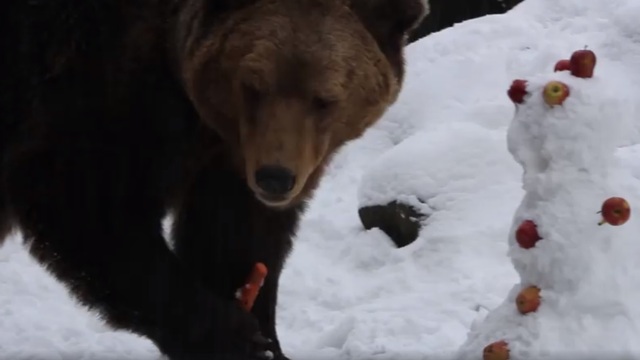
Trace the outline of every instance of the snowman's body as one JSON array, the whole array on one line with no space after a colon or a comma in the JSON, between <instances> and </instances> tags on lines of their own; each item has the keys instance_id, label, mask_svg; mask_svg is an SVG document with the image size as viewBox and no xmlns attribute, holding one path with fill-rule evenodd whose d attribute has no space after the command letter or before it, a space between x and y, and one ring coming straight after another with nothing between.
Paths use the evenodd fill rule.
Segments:
<instances>
[{"instance_id":1,"label":"snowman's body","mask_svg":"<svg viewBox=\"0 0 640 360\"><path fill-rule=\"evenodd\" d=\"M515 214L509 236L509 255L521 280L510 292L504 302L473 328L458 354L459 359L482 359L485 346L502 339L508 343L510 359L615 358L640 358L640 298L640 216L633 216L640 201L640 188L636 179L618 163L614 153L621 136L623 115L613 88L599 77L583 79L564 71L544 74L528 80L524 102L516 105L516 112L508 131L508 150L523 168L523 187L525 195ZM616 196L625 198L631 206L631 218L621 226L599 225L602 215L598 213L605 199ZM540 288L541 303L536 311L523 315L516 309L515 300L519 292L528 285ZM570 94L563 104L551 106L545 103L542 94L546 83L556 80L568 85ZM532 249L521 248L514 234L524 220L534 221L541 239Z\"/></svg>"}]
</instances>

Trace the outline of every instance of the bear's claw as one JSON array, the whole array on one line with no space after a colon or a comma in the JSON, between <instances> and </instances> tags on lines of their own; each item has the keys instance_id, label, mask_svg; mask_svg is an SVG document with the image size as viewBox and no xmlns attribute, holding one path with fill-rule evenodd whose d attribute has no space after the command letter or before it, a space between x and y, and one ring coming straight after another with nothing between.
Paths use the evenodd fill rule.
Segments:
<instances>
[{"instance_id":1,"label":"bear's claw","mask_svg":"<svg viewBox=\"0 0 640 360\"><path fill-rule=\"evenodd\" d=\"M268 350L258 354L258 358L262 360L273 360L274 358L274 356L272 352Z\"/></svg>"},{"instance_id":2,"label":"bear's claw","mask_svg":"<svg viewBox=\"0 0 640 360\"><path fill-rule=\"evenodd\" d=\"M278 346L274 346L275 344L272 340L266 337L259 333L256 333L252 339L258 350L254 352L257 360L291 360L287 357L280 351Z\"/></svg>"},{"instance_id":3,"label":"bear's claw","mask_svg":"<svg viewBox=\"0 0 640 360\"><path fill-rule=\"evenodd\" d=\"M265 346L273 342L272 341L272 340L263 336L261 333L257 333L252 337L252 341L257 344L260 345Z\"/></svg>"},{"instance_id":4,"label":"bear's claw","mask_svg":"<svg viewBox=\"0 0 640 360\"><path fill-rule=\"evenodd\" d=\"M255 333L251 338L251 356L257 360L270 360L274 359L273 351L269 350L269 347L273 344L272 340L264 336L260 333Z\"/></svg>"}]
</instances>

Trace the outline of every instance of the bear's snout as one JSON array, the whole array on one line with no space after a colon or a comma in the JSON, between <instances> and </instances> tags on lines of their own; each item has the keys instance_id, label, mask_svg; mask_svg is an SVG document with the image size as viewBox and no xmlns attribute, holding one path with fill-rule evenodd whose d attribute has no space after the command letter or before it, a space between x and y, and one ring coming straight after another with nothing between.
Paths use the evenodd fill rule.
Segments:
<instances>
[{"instance_id":1,"label":"bear's snout","mask_svg":"<svg viewBox=\"0 0 640 360\"><path fill-rule=\"evenodd\" d=\"M294 188L296 180L295 174L289 169L283 166L275 165L265 165L267 166L262 166L257 169L254 174L255 182L259 189L264 192L264 195L276 197L284 197Z\"/></svg>"}]
</instances>

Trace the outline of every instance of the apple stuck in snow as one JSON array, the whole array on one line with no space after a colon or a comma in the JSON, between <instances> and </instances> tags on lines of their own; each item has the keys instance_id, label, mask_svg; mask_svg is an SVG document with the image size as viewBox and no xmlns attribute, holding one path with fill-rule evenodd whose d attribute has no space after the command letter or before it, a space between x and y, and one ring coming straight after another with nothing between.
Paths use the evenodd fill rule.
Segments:
<instances>
[{"instance_id":1,"label":"apple stuck in snow","mask_svg":"<svg viewBox=\"0 0 640 360\"><path fill-rule=\"evenodd\" d=\"M540 289L535 286L529 286L529 287L522 289L516 298L516 306L518 310L521 314L525 314L533 312L537 310L540 305L541 299L540 294Z\"/></svg>"},{"instance_id":2,"label":"apple stuck in snow","mask_svg":"<svg viewBox=\"0 0 640 360\"><path fill-rule=\"evenodd\" d=\"M525 249L529 249L535 246L537 242L541 239L537 230L537 225L533 221L529 220L524 220L517 229L515 235L516 241L521 247Z\"/></svg>"},{"instance_id":3,"label":"apple stuck in snow","mask_svg":"<svg viewBox=\"0 0 640 360\"><path fill-rule=\"evenodd\" d=\"M512 82L510 87L507 92L510 99L516 104L520 104L524 102L524 97L527 93L526 89L527 81L521 79L517 79Z\"/></svg>"},{"instance_id":4,"label":"apple stuck in snow","mask_svg":"<svg viewBox=\"0 0 640 360\"><path fill-rule=\"evenodd\" d=\"M581 50L574 51L570 59L570 70L572 75L576 77L583 78L592 78L597 59L595 53L588 49L583 49Z\"/></svg>"},{"instance_id":5,"label":"apple stuck in snow","mask_svg":"<svg viewBox=\"0 0 640 360\"><path fill-rule=\"evenodd\" d=\"M568 86L564 83L560 81L549 81L545 86L543 90L543 96L544 100L547 104L551 106L556 105L561 105L569 95L570 93Z\"/></svg>"},{"instance_id":6,"label":"apple stuck in snow","mask_svg":"<svg viewBox=\"0 0 640 360\"><path fill-rule=\"evenodd\" d=\"M570 60L568 59L563 59L558 61L557 61L554 67L554 72L565 71L570 71L571 69Z\"/></svg>"},{"instance_id":7,"label":"apple stuck in snow","mask_svg":"<svg viewBox=\"0 0 640 360\"><path fill-rule=\"evenodd\" d=\"M616 227L625 223L629 220L631 211L629 203L623 198L619 197L611 197L604 201L601 208L601 211L597 212L602 215L602 220L597 224L602 226L605 222Z\"/></svg>"},{"instance_id":8,"label":"apple stuck in snow","mask_svg":"<svg viewBox=\"0 0 640 360\"><path fill-rule=\"evenodd\" d=\"M508 344L505 340L500 340L487 345L483 350L483 360L509 360L509 351Z\"/></svg>"}]
</instances>

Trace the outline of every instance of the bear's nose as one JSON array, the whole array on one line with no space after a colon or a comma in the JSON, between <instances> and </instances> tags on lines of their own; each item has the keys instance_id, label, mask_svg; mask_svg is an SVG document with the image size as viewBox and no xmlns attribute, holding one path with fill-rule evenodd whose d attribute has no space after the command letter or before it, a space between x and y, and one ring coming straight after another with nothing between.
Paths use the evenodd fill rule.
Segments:
<instances>
[{"instance_id":1,"label":"bear's nose","mask_svg":"<svg viewBox=\"0 0 640 360\"><path fill-rule=\"evenodd\" d=\"M281 196L286 194L293 189L295 182L295 174L287 168L275 165L261 166L254 174L256 183L259 188L268 194Z\"/></svg>"}]
</instances>

